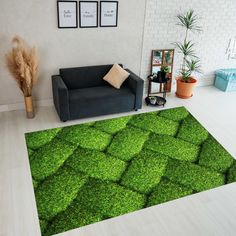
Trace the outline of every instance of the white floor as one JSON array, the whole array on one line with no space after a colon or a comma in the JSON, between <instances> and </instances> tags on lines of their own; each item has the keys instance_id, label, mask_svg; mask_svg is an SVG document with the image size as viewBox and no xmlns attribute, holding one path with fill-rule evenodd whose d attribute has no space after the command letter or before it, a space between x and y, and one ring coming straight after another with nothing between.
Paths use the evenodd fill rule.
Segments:
<instances>
[{"instance_id":1,"label":"white floor","mask_svg":"<svg viewBox=\"0 0 236 236\"><path fill-rule=\"evenodd\" d=\"M76 236L146 236L163 236L167 235L174 236L232 236L236 235L236 183L222 187L149 208L78 229L61 234L59 235ZM79 120L71 122L61 123L58 118L53 107L42 107L37 110L36 118L32 120L26 120L24 111L0 112L0 223L0 236L40 236L40 231L29 165L24 137L24 133L39 130L80 123L90 120L102 119L114 117L114 115L90 119ZM203 87L195 90L195 96L189 100L182 100L177 98L172 94L168 96L168 102L165 108L175 107L184 105L221 144L236 158L236 93L224 93L212 87ZM154 110L145 106L140 112L144 112ZM127 114L119 114L122 116Z\"/></svg>"}]
</instances>

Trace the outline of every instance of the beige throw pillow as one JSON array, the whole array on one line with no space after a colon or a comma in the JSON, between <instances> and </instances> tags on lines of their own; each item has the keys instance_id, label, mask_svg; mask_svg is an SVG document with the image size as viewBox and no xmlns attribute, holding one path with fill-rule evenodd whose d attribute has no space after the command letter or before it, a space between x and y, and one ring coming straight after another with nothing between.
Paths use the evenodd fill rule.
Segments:
<instances>
[{"instance_id":1,"label":"beige throw pillow","mask_svg":"<svg viewBox=\"0 0 236 236\"><path fill-rule=\"evenodd\" d=\"M121 86L125 80L129 77L130 73L129 73L120 66L118 64L114 64L110 71L104 76L103 80L107 81L110 84L114 87L118 89L120 89Z\"/></svg>"}]
</instances>

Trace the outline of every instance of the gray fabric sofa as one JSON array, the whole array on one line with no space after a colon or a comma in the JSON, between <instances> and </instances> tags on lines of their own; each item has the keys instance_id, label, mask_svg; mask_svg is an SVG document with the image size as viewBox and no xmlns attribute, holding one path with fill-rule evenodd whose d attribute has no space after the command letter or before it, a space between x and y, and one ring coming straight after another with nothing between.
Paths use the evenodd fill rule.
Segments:
<instances>
[{"instance_id":1,"label":"gray fabric sofa","mask_svg":"<svg viewBox=\"0 0 236 236\"><path fill-rule=\"evenodd\" d=\"M126 69L130 74L129 78L124 82L120 89L116 89L103 80L103 77L108 73L112 66L113 65L103 65L99 66L94 66L59 69L59 75L53 75L52 80L53 98L55 107L61 121L66 121L81 118L103 115L115 113L126 112L139 109L142 107L143 87L144 81L128 69Z\"/></svg>"}]
</instances>

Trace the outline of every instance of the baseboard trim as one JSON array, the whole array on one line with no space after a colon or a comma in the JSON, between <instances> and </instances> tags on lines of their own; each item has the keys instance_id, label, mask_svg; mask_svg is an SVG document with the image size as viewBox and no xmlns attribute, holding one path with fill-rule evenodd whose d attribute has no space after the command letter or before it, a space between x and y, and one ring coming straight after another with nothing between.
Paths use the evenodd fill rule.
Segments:
<instances>
[{"instance_id":1,"label":"baseboard trim","mask_svg":"<svg viewBox=\"0 0 236 236\"><path fill-rule=\"evenodd\" d=\"M25 107L24 103L13 103L15 104L0 105L0 112L12 111L19 110L24 110L25 108ZM51 99L45 99L47 100L42 100L34 101L35 106L38 107L48 107L53 106L53 100Z\"/></svg>"}]
</instances>

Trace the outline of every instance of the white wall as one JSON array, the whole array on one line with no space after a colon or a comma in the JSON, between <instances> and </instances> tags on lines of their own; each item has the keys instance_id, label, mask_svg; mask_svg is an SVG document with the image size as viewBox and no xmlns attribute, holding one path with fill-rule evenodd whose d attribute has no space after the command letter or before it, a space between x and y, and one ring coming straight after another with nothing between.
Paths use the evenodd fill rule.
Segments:
<instances>
[{"instance_id":1,"label":"white wall","mask_svg":"<svg viewBox=\"0 0 236 236\"><path fill-rule=\"evenodd\" d=\"M39 100L49 99L52 97L51 88L51 75L57 72L59 67L66 67L104 64L108 63L121 62L145 79L150 72L151 50L155 49L172 48L171 43L183 39L182 29L176 26L176 14L184 12L192 8L201 18L204 32L199 36L193 35L193 39L197 42L197 52L202 61L202 66L203 74L199 79L199 85L203 85L212 84L214 79L214 70L222 68L236 67L236 60L227 60L225 53L230 38L236 36L236 0L153 0L119 0L119 21L118 28L72 29L57 29L56 4L56 0L0 0L0 7L1 11L0 18L0 104L10 104L24 101L23 98L15 83L10 77L5 67L4 56L10 45L10 40L14 35L18 34L24 37L30 44L38 47L40 55L40 75L39 82L34 91L34 97ZM175 75L179 68L180 56L176 53L175 60ZM145 15L145 4L147 1L147 7Z\"/></svg>"},{"instance_id":2,"label":"white wall","mask_svg":"<svg viewBox=\"0 0 236 236\"><path fill-rule=\"evenodd\" d=\"M32 45L37 45L40 55L40 73L39 82L35 88L34 93L34 97L39 100L52 98L51 85L51 75L58 72L58 68L89 65L95 65L119 62L125 65L135 72L139 74L141 61L143 28L144 22L145 4L145 0L119 0L119 20L117 28L69 29L57 29L57 17L56 0L1 0L0 5L1 12L0 17L0 104L8 104L22 102L23 98L15 83L9 75L5 67L4 56L9 48L11 38L17 34L23 37Z\"/></svg>"},{"instance_id":3,"label":"white wall","mask_svg":"<svg viewBox=\"0 0 236 236\"><path fill-rule=\"evenodd\" d=\"M203 74L198 77L199 85L206 85L213 84L214 78L214 70L221 68L236 68L236 60L227 60L227 56L225 54L230 38L236 36L236 0L165 0L147 0L147 5L144 36L144 40L142 60L141 76L144 78L150 73L151 53L151 49L156 49L173 48L172 43L176 41L183 41L184 33L183 29L175 24L177 23L176 16L180 13L184 13L190 9L194 9L196 13L200 16L203 29L203 33L200 35L191 35L191 39L197 42L196 49L197 53L201 60ZM176 52L175 57L174 75L178 73L180 66L181 57Z\"/></svg>"}]
</instances>

